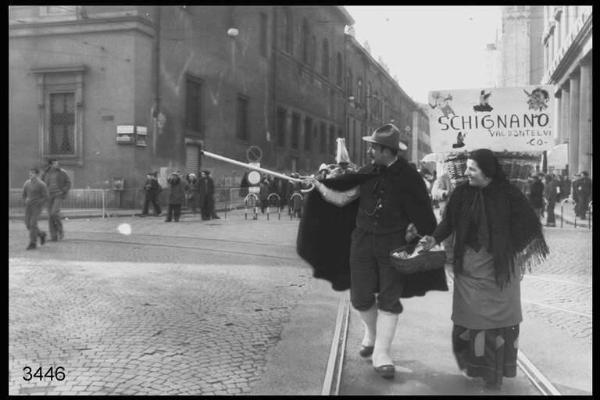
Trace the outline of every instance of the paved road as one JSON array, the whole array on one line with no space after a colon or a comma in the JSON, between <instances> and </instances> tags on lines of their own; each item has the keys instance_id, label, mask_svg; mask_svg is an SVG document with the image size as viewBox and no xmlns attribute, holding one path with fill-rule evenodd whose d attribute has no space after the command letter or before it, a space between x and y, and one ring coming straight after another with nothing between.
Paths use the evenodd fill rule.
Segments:
<instances>
[{"instance_id":1,"label":"paved road","mask_svg":"<svg viewBox=\"0 0 600 400\"><path fill-rule=\"evenodd\" d=\"M177 223L166 224L158 219L77 220L65 222L67 240L57 243L50 243L34 251L24 252L26 240L21 223L9 224L10 283L9 336L10 371L9 392L13 394L203 394L244 394L261 378L266 367L267 353L279 342L282 330L299 300L306 295L306 284L311 271L296 258L294 245L297 223L287 221L275 222L277 229L267 229L251 222L230 223L218 221L203 223L190 219ZM26 366L36 367L64 366L68 378L61 382L24 382L22 368ZM116 232L116 224L131 223L133 235L125 236Z\"/></svg>"},{"instance_id":2,"label":"paved road","mask_svg":"<svg viewBox=\"0 0 600 400\"><path fill-rule=\"evenodd\" d=\"M25 251L27 236L22 221L9 222L9 394L320 394L321 377L327 360L337 299L324 282L311 279L311 271L295 254L296 221L247 221L239 214L231 219L203 222L186 215L180 223L163 223L161 218L82 219L65 221L67 240L49 244L35 251ZM565 394L591 393L591 232L577 229L546 229L551 254L546 264L523 279L524 320L522 327L521 350ZM348 371L355 370L355 386L344 393L443 393L444 385L458 382L464 388L453 386L454 393L474 393L474 386L463 382L450 358L434 368L425 368L426 360L414 353L411 366L423 375L406 386L389 385L382 390L375 376L360 382L365 366L348 357ZM25 366L64 366L68 372L64 382L23 382L21 369ZM351 316L348 355L356 348L352 341L361 335L355 316ZM425 336L428 330L400 329L400 342ZM450 352L443 328L438 328L438 350ZM406 310L418 314L423 301L410 299ZM125 222L131 225L132 235L118 234L117 226ZM523 393L521 383L506 386L511 393ZM449 312L436 322L450 329ZM308 343L313 343L298 352L298 343ZM316 299L318 294L326 292L331 298ZM448 293L436 293L437 297L450 298ZM396 350L401 360L405 349ZM421 377L429 386L418 384Z\"/></svg>"}]
</instances>

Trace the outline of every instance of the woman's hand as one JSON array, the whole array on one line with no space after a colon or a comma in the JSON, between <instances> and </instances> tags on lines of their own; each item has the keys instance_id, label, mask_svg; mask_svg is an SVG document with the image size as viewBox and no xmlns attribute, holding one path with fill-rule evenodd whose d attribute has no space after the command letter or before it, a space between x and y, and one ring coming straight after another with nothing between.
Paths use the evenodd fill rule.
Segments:
<instances>
[{"instance_id":1,"label":"woman's hand","mask_svg":"<svg viewBox=\"0 0 600 400\"><path fill-rule=\"evenodd\" d=\"M435 238L431 236L427 235L425 235L419 242L421 245L424 251L428 251L432 248L437 244Z\"/></svg>"}]
</instances>

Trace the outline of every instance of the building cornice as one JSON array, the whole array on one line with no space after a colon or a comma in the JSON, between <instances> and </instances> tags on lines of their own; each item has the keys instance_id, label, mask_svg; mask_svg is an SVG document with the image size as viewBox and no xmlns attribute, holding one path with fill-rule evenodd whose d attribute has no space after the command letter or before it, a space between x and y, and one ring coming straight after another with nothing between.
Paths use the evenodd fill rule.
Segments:
<instances>
[{"instance_id":1,"label":"building cornice","mask_svg":"<svg viewBox=\"0 0 600 400\"><path fill-rule=\"evenodd\" d=\"M548 69L547 76L549 77L548 81L556 83L560 82L563 76L568 72L574 61L580 54L588 40L591 40L592 30L592 13L589 14L583 24L583 25L569 46L564 52L558 61L554 61L553 68Z\"/></svg>"},{"instance_id":2,"label":"building cornice","mask_svg":"<svg viewBox=\"0 0 600 400\"><path fill-rule=\"evenodd\" d=\"M46 22L28 22L9 25L9 38L40 36L68 34L95 33L109 31L130 30L137 30L152 37L154 36L154 26L151 20L138 16L124 16L120 17L69 20Z\"/></svg>"}]
</instances>

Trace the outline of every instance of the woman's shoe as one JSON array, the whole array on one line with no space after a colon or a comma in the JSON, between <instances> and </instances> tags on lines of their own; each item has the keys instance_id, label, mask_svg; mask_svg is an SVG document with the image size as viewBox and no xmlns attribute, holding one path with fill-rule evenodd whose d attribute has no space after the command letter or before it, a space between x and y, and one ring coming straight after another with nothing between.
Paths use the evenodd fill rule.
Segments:
<instances>
[{"instance_id":1,"label":"woman's shoe","mask_svg":"<svg viewBox=\"0 0 600 400\"><path fill-rule=\"evenodd\" d=\"M362 345L360 350L359 353L361 357L368 357L372 355L374 348L374 346L366 346Z\"/></svg>"},{"instance_id":2,"label":"woman's shoe","mask_svg":"<svg viewBox=\"0 0 600 400\"><path fill-rule=\"evenodd\" d=\"M386 379L390 379L394 378L395 373L395 369L394 365L389 364L391 365L383 365L378 367L374 367L375 371L383 378Z\"/></svg>"}]
</instances>

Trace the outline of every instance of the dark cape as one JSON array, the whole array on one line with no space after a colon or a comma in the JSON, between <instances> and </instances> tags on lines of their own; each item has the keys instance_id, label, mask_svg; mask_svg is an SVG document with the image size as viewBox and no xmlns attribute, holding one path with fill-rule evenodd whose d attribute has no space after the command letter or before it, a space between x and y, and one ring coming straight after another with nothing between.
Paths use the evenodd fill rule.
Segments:
<instances>
[{"instance_id":1,"label":"dark cape","mask_svg":"<svg viewBox=\"0 0 600 400\"><path fill-rule=\"evenodd\" d=\"M355 227L359 203L358 199L343 207L335 206L323 200L321 194L315 189L306 195L297 237L297 252L299 256L310 264L315 278L324 279L330 282L334 291L343 291L350 288L350 257L351 235ZM448 291L444 268L410 275L399 275L405 282L402 298L407 298L415 296L422 296L429 290ZM371 169L366 169L367 172L349 173L330 179L322 180L323 184L332 189L341 191L348 190L375 176ZM427 235L433 232L422 232Z\"/></svg>"}]
</instances>

